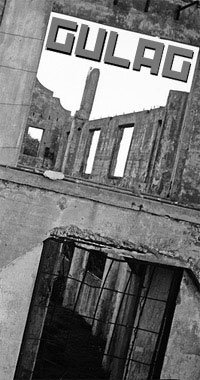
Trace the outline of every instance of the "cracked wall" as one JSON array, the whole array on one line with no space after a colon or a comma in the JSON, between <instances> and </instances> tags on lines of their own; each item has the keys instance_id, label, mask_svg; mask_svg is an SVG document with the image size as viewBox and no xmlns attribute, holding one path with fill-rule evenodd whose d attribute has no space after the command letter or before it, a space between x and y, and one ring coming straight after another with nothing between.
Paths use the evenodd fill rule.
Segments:
<instances>
[{"instance_id":1,"label":"cracked wall","mask_svg":"<svg viewBox=\"0 0 200 380\"><path fill-rule=\"evenodd\" d=\"M173 321L164 363L161 375L161 378L166 379L172 378L177 379L198 379L200 372L199 364L200 362L200 350L199 346L200 336L199 320L200 306L200 298L199 293L195 287L187 273L185 271L183 278L178 298Z\"/></svg>"},{"instance_id":2,"label":"cracked wall","mask_svg":"<svg viewBox=\"0 0 200 380\"><path fill-rule=\"evenodd\" d=\"M85 181L68 179L54 183L38 174L1 167L1 250L2 308L3 338L1 342L3 353L0 371L1 377L6 380L11 380L17 359L40 254L40 245L52 228L75 224L81 231L85 229L104 238L108 236L115 241L125 241L140 251L139 258L164 264L181 265L191 270L200 280L199 247L200 228L199 223L199 153L199 71L197 71L192 90L189 97L183 122L181 138L174 167L171 163L165 149L170 146L168 134L173 134L170 128L164 136L164 143L158 155L159 159L155 171L157 189L154 188L154 199L137 196L132 193L89 183ZM44 37L53 1L27 0L7 0L1 25L1 70L0 128L1 138L0 161L2 165L16 166L31 103L31 99ZM89 20L199 46L200 42L199 29L199 9L190 8L181 13L179 22L174 20L175 5L185 2L168 0L164 1L151 0L148 14L144 12L145 0L119 1L115 8L111 0L86 1L56 0L52 10ZM199 295L194 284L189 280L183 286L181 291L182 299L176 313L166 356L166 364L163 370L163 376L167 377L176 370L179 351L178 344L181 340L181 380L188 380L188 371L195 369L194 375L198 379L199 364L196 365L199 331L196 327L196 322L200 320L198 301ZM166 180L168 162L173 175L172 181ZM157 196L164 197L169 193L168 202L162 202ZM184 348L184 333L191 345ZM170 202L170 198L175 202L182 202L181 208ZM186 325L182 318L186 313L189 321ZM182 206L185 204L194 206L193 210ZM195 309L195 318L191 317L190 311ZM4 4L1 0L0 13ZM172 358L171 353L176 351L176 355ZM189 300L190 309L186 306ZM192 347L192 339L196 344Z\"/></svg>"},{"instance_id":3,"label":"cracked wall","mask_svg":"<svg viewBox=\"0 0 200 380\"><path fill-rule=\"evenodd\" d=\"M11 350L10 345L6 346L6 354L3 359L0 371L6 380L10 380L11 373L13 373L19 351L34 280L36 276L38 262L41 252L41 242L51 234L58 237L70 237L86 244L98 244L109 252L121 253L137 259L161 264L181 266L187 268L195 274L200 281L199 243L200 233L199 214L187 209L181 211L185 213L184 217L179 214L175 216L174 206L169 204L160 204L160 209L155 214L155 201L147 199L134 197L130 191L123 200L120 192L99 186L93 186L83 181L52 181L39 174L29 173L28 175L21 170L13 169L9 170L5 169L0 173L5 180L1 182L0 205L4 217L1 222L1 275L7 282L2 282L4 319L3 324L5 333L1 342L3 348L8 337L14 343L15 353ZM191 296L194 303L199 294L194 283L191 288L196 289ZM15 319L15 330L8 328L12 322L13 315ZM27 285L23 291L23 301L21 295L25 280ZM196 318L200 320L200 315L197 311ZM180 379L184 380L188 379L183 375ZM184 293L182 302L186 302ZM175 368L175 364L171 363L171 368ZM172 354L169 349L168 358ZM188 330L183 326L186 334ZM194 220L189 222L188 218Z\"/></svg>"}]
</instances>

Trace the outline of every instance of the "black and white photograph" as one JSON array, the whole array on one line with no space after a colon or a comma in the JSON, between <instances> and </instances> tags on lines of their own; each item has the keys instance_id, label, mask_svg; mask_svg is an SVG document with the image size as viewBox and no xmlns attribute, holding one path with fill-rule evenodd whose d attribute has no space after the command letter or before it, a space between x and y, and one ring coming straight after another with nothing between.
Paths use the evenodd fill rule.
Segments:
<instances>
[{"instance_id":1,"label":"black and white photograph","mask_svg":"<svg viewBox=\"0 0 200 380\"><path fill-rule=\"evenodd\" d=\"M0 89L0 289L0 380L200 380L200 76L200 1L183 0L0 0Z\"/></svg>"}]
</instances>

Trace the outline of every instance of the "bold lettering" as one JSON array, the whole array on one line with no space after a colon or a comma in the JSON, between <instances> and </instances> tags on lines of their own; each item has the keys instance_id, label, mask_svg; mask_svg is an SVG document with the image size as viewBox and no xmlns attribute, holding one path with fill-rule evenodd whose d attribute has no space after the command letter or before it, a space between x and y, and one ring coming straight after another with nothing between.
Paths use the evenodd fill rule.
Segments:
<instances>
[{"instance_id":1,"label":"bold lettering","mask_svg":"<svg viewBox=\"0 0 200 380\"><path fill-rule=\"evenodd\" d=\"M156 41L152 41L147 39L144 39L140 38L139 41L138 45L133 66L133 70L140 71L142 65L143 66L151 68L150 73L154 75L158 75L160 64L164 47L164 44ZM155 51L153 59L144 57L145 51L145 49L150 49Z\"/></svg>"},{"instance_id":2,"label":"bold lettering","mask_svg":"<svg viewBox=\"0 0 200 380\"><path fill-rule=\"evenodd\" d=\"M86 44L88 35L90 29L87 25L83 24L82 23L79 36L76 47L75 54L78 57L84 58L100 62L102 54L106 36L107 33L105 29L101 28L99 29L94 49L93 51L85 49Z\"/></svg>"},{"instance_id":3,"label":"bold lettering","mask_svg":"<svg viewBox=\"0 0 200 380\"><path fill-rule=\"evenodd\" d=\"M47 41L46 48L48 50L66 54L71 55L72 50L75 38L73 33L68 33L66 39L65 44L60 43L56 42L56 40L59 28L63 28L61 29L76 31L77 29L77 23L71 21L53 17Z\"/></svg>"},{"instance_id":4,"label":"bold lettering","mask_svg":"<svg viewBox=\"0 0 200 380\"><path fill-rule=\"evenodd\" d=\"M171 79L179 80L180 81L187 82L188 77L191 65L189 62L184 61L180 72L178 71L171 70L173 63L174 58L175 56L179 56L187 58L192 58L193 56L193 51L188 49L178 47L170 45L169 45L162 73L162 76Z\"/></svg>"},{"instance_id":5,"label":"bold lettering","mask_svg":"<svg viewBox=\"0 0 200 380\"><path fill-rule=\"evenodd\" d=\"M118 37L118 34L115 32L111 31L110 34L108 43L104 59L104 62L108 64L118 66L118 67L129 68L130 64L130 61L126 59L114 56L115 49Z\"/></svg>"}]
</instances>

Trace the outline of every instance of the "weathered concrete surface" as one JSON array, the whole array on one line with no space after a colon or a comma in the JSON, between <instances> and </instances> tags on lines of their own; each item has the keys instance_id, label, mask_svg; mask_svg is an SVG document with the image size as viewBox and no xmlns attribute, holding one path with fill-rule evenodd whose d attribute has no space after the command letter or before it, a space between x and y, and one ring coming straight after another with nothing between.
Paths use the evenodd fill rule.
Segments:
<instances>
[{"instance_id":1,"label":"weathered concrete surface","mask_svg":"<svg viewBox=\"0 0 200 380\"><path fill-rule=\"evenodd\" d=\"M66 136L70 129L70 112L62 107L59 99L53 96L53 92L45 88L36 78L32 99L32 101L29 114L25 133L21 149L21 153L18 161L19 165L41 168L50 168L54 166L56 162L58 152L60 148L61 139L66 140ZM26 143L26 138L29 127L40 128L43 132L39 148L37 157L30 156L23 154ZM47 147L51 156L45 158L44 155Z\"/></svg>"},{"instance_id":2,"label":"weathered concrete surface","mask_svg":"<svg viewBox=\"0 0 200 380\"><path fill-rule=\"evenodd\" d=\"M72 171L72 175L77 177L81 176L97 182L113 185L119 187L130 188L136 193L146 189L146 184L150 167L152 166L153 154L153 150L156 144L156 138L158 137L159 121L162 125L162 119L164 119L165 110L164 106L159 108L117 116L94 120L85 123L83 127L75 160ZM134 127L132 140L128 154L124 174L122 178L114 177L114 170L116 165L122 127L128 126ZM101 132L94 160L92 171L90 175L85 174L86 165L89 153L89 149L91 144L91 136L93 130L100 130Z\"/></svg>"},{"instance_id":3,"label":"weathered concrete surface","mask_svg":"<svg viewBox=\"0 0 200 380\"><path fill-rule=\"evenodd\" d=\"M155 164L153 169L152 178L149 175L150 191L153 194L159 194L163 197L168 197L170 192L171 185L173 176L173 172L176 161L176 158L179 152L178 150L180 142L180 136L185 113L186 106L187 104L188 94L186 93L175 91L170 91L166 107L162 130L158 148L156 153Z\"/></svg>"},{"instance_id":4,"label":"weathered concrete surface","mask_svg":"<svg viewBox=\"0 0 200 380\"><path fill-rule=\"evenodd\" d=\"M0 0L0 24L4 13L4 12L6 4L6 1L8 0Z\"/></svg>"},{"instance_id":5,"label":"weathered concrete surface","mask_svg":"<svg viewBox=\"0 0 200 380\"><path fill-rule=\"evenodd\" d=\"M199 10L192 7L181 12L180 21L174 21L174 14L177 4L185 4L184 1L175 1L167 0L159 2L152 0L148 12L144 12L146 1L135 0L131 2L127 0L123 2L119 1L115 7L112 1L100 0L94 2L90 0L84 1L63 0L49 1L30 0L24 4L23 0L14 1L8 0L0 3L2 11L6 3L1 28L1 53L2 58L1 77L2 98L0 99L1 125L1 163L15 166L20 149L29 109L32 91L47 23L53 1L53 10L118 27L127 29L191 44L199 45L200 41L199 34ZM182 144L179 148L180 159L175 159L173 171L177 175L171 187L171 195L172 199L197 205L199 201L199 184L197 179L198 165L198 128L192 129L191 124L198 127L199 121L194 120L194 110L199 108L199 78L193 93L190 97L190 104L183 128ZM166 195L164 182L157 191L162 197ZM188 154L183 180L182 179L186 156L186 149ZM78 123L77 128L81 128L82 124ZM59 162L56 167L61 167ZM169 137L168 143L172 142ZM136 162L136 172L138 163ZM167 187L169 182L167 177Z\"/></svg>"},{"instance_id":6,"label":"weathered concrete surface","mask_svg":"<svg viewBox=\"0 0 200 380\"><path fill-rule=\"evenodd\" d=\"M200 296L197 289L186 272L185 273L182 282L179 296L178 297L172 326L161 376L162 379L169 379L190 380L188 379L197 380L200 378Z\"/></svg>"},{"instance_id":7,"label":"weathered concrete surface","mask_svg":"<svg viewBox=\"0 0 200 380\"><path fill-rule=\"evenodd\" d=\"M95 68L89 70L86 80L81 102L80 109L76 112L72 122L69 136L66 149L64 154L62 166L62 171L68 175L72 173L74 161L79 149L79 142L81 135L82 129L86 121L88 121L91 113L94 100L98 83L100 73L99 69Z\"/></svg>"},{"instance_id":8,"label":"weathered concrete surface","mask_svg":"<svg viewBox=\"0 0 200 380\"><path fill-rule=\"evenodd\" d=\"M108 237L112 242L120 240L121 248L128 243L136 250L141 248L141 255L148 258L148 251L151 260L189 267L199 280L199 239L200 241L199 211L133 195L129 192L76 180L70 179L53 183L40 175L2 167L0 173L2 181L0 187L1 205L1 253L0 262L2 281L3 339L2 343L4 355L0 371L0 375L3 379L8 380L12 378L20 346L41 248L37 248L53 227L74 225L85 235L89 231L90 238L99 236L105 241ZM0 82L2 93L0 100L1 162L7 165L16 165L30 106L31 97L46 27L52 4L52 0L7 0L0 31L1 35L1 78ZM175 6L182 1L151 1L148 13L144 13L145 0L119 1L117 6L113 6L113 2L109 0L86 1L58 0L54 2L54 10L93 21L196 45L200 44L199 29L200 25L199 10L191 8L182 12L179 23L173 19ZM183 126L180 150L180 159L176 159L176 166L173 170L175 179L171 188L172 199L194 205L197 209L199 202L199 92L200 75L198 71L196 81L190 95ZM180 322L186 332L190 331L191 325L181 318L187 315L191 318L192 327L196 332L190 335L199 347L197 337L199 330L195 327L199 318L199 295L190 283L184 292L183 301L175 319ZM181 362L181 371L186 380L189 367L197 379L198 370L193 358L197 358L196 348L190 351L185 343L181 349L181 354L188 367ZM179 352L178 342L183 340L180 330L180 325L177 321L178 325L177 337L172 327L172 339L168 348ZM172 370L170 374L175 372L179 358L175 354L171 366ZM165 378L169 377L169 372L163 371ZM166 360L169 364L169 350L166 355ZM193 367L188 364L191 359Z\"/></svg>"},{"instance_id":9,"label":"weathered concrete surface","mask_svg":"<svg viewBox=\"0 0 200 380\"><path fill-rule=\"evenodd\" d=\"M57 230L60 236L67 237L66 226L73 224L77 228L71 230L71 237L85 239L86 243L98 243L117 247L129 253L139 250L141 255L148 260L160 263L190 267L200 281L199 246L200 227L198 223L199 219L199 212L172 205L134 196L131 192L122 193L113 188L70 179L61 181L52 181L39 174L30 173L20 170L1 167L1 173L0 198L1 220L1 252L0 263L2 276L7 278L2 284L1 297L5 300L3 305L4 315L3 329L6 335L3 341L5 355L0 372L5 380L10 380L16 363L33 286L37 271L37 266L41 249L36 249L48 235L52 228L55 234ZM20 318L15 318L15 324L12 320L16 314L16 302L19 306ZM11 348L10 344L5 344L6 339L13 342ZM19 266L14 265L19 262ZM11 327L13 322L14 329Z\"/></svg>"},{"instance_id":10,"label":"weathered concrete surface","mask_svg":"<svg viewBox=\"0 0 200 380\"><path fill-rule=\"evenodd\" d=\"M13 379L15 368L17 362L28 311L32 294L34 283L42 248L42 244L25 253L15 260L10 262L7 266L1 268L0 275L0 307L1 311L0 316L0 329L1 333L0 342L0 377L4 380L9 380Z\"/></svg>"},{"instance_id":11,"label":"weathered concrete surface","mask_svg":"<svg viewBox=\"0 0 200 380\"><path fill-rule=\"evenodd\" d=\"M0 138L1 142L0 149L0 162L14 166L17 164L17 160L21 145L30 105L33 86L37 70L47 23L51 8L52 1L29 0L24 2L23 0L7 0L0 29L0 51L1 55L0 82L1 89L0 106L1 121L0 124Z\"/></svg>"},{"instance_id":12,"label":"weathered concrete surface","mask_svg":"<svg viewBox=\"0 0 200 380\"><path fill-rule=\"evenodd\" d=\"M200 58L199 61L198 67L190 96L189 94L188 108L185 115L185 122L181 138L180 136L181 142L177 166L171 191L171 198L185 204L190 204L199 208L200 198L200 183L199 178L200 162L199 158L200 150L199 152L200 133L199 129L200 121L200 105L199 101L200 97Z\"/></svg>"},{"instance_id":13,"label":"weathered concrete surface","mask_svg":"<svg viewBox=\"0 0 200 380\"><path fill-rule=\"evenodd\" d=\"M198 223L199 213L166 204L161 204L133 196L130 191L123 200L120 192L105 187L90 185L86 183L67 181L52 181L39 175L12 169L2 169L1 174L5 178L1 183L2 237L1 262L3 266L38 245L54 227L59 227L58 233L63 237L67 236L66 226L75 225L76 229L70 234L78 237L81 230L86 242L97 241L102 244L132 251L138 251L143 254L150 254L158 261L167 263L168 258L177 266L177 261L184 266L190 267L198 278L200 278L199 249L199 244L200 227ZM10 178L6 175L10 172Z\"/></svg>"}]
</instances>

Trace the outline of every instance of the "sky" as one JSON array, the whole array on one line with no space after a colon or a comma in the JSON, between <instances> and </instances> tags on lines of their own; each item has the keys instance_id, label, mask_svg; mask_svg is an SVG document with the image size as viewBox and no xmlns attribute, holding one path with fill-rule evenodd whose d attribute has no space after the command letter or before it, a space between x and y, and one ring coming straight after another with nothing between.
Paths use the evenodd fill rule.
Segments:
<instances>
[{"instance_id":1,"label":"sky","mask_svg":"<svg viewBox=\"0 0 200 380\"><path fill-rule=\"evenodd\" d=\"M100 69L100 78L90 119L94 119L109 116L113 116L126 113L163 106L166 104L168 95L170 89L189 92L191 84L198 52L198 47L192 47L194 54L193 64L191 68L189 77L187 83L162 77L161 74L167 49L169 44L183 47L191 49L191 46L160 39L138 33L123 30L83 20L69 16L58 14L52 12L49 22L38 71L38 79L43 85L54 93L54 96L60 98L61 104L64 108L70 110L74 114L79 108L87 75L91 67ZM140 72L108 65L103 62L103 57L101 63L76 57L73 50L71 55L62 54L57 52L53 52L46 49L46 41L49 31L49 27L53 16L78 22L78 29L75 33L76 37L74 47L75 48L81 22L91 26L86 45L86 49L92 49L96 41L96 38L99 27L104 27L109 32L110 30L117 31L119 35L115 51L115 55L129 59L132 65L137 47L139 38L144 38L152 40L156 40L165 44L165 47L158 76L150 74L150 69L145 67L141 68ZM183 60L191 62L191 60L176 56L172 68L177 71L181 69ZM56 42L65 43L67 31L63 29L59 29ZM146 48L145 57L153 57L153 51Z\"/></svg>"}]
</instances>

